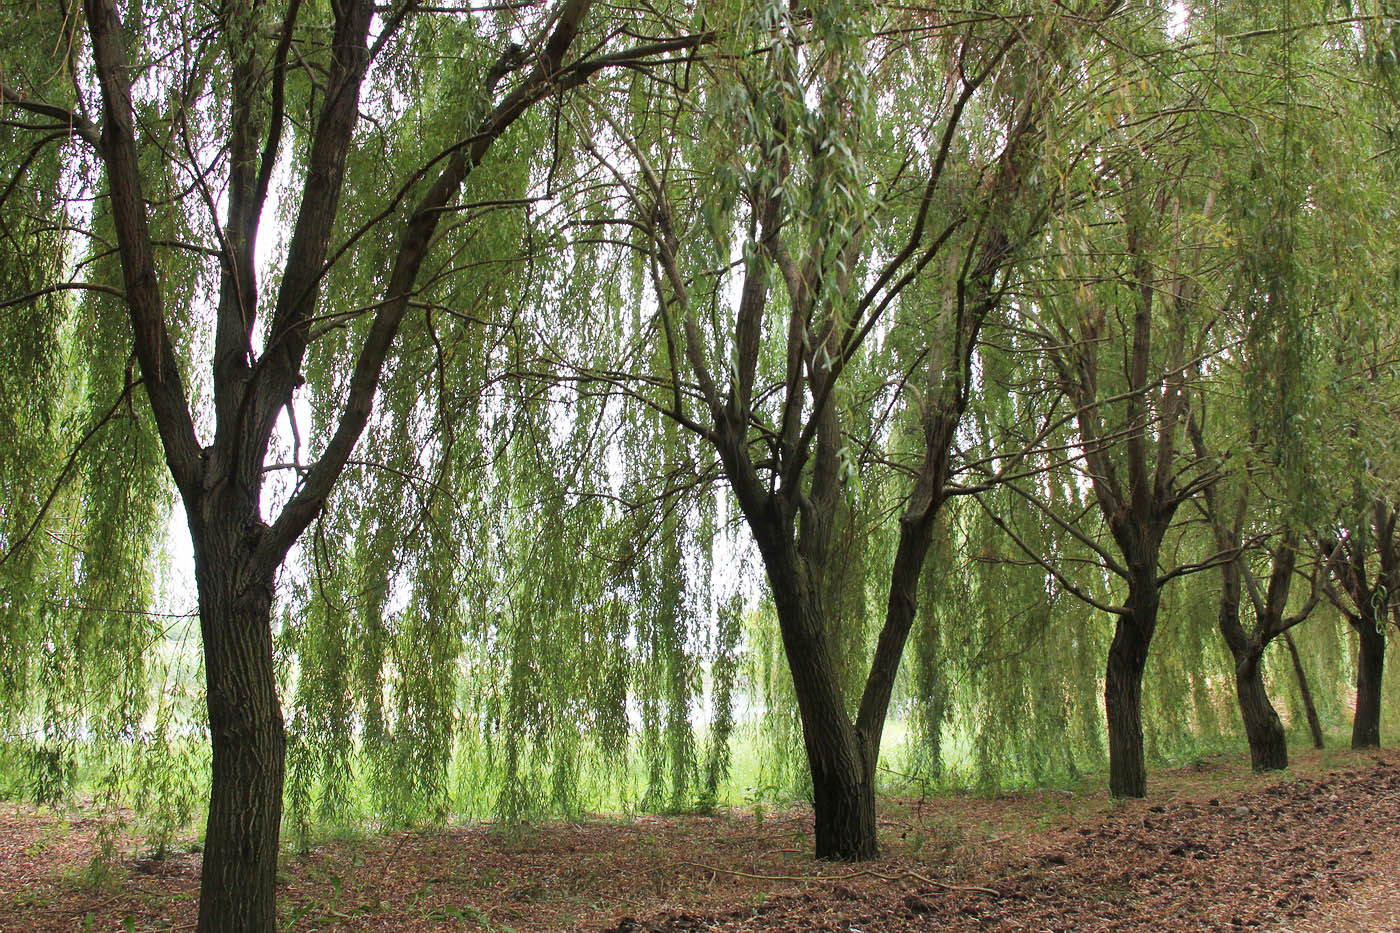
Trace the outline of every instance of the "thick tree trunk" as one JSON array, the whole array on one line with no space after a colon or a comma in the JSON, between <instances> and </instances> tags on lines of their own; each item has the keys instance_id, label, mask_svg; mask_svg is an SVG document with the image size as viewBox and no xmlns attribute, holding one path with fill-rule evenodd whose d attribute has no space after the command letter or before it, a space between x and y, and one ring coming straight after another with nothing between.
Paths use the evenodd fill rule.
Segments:
<instances>
[{"instance_id":1,"label":"thick tree trunk","mask_svg":"<svg viewBox=\"0 0 1400 933\"><path fill-rule=\"evenodd\" d=\"M843 766L847 756L813 755L809 749L814 791L815 855L820 860L857 861L875 858L878 854L878 845L875 802L874 768L863 764L854 773ZM832 757L841 758L843 765L833 767Z\"/></svg>"},{"instance_id":2,"label":"thick tree trunk","mask_svg":"<svg viewBox=\"0 0 1400 933\"><path fill-rule=\"evenodd\" d=\"M819 594L793 550L769 538L760 537L788 663L792 674L814 790L815 856L822 859L850 861L874 858L878 853L874 798L875 749L869 749L850 718L839 681Z\"/></svg>"},{"instance_id":3,"label":"thick tree trunk","mask_svg":"<svg viewBox=\"0 0 1400 933\"><path fill-rule=\"evenodd\" d=\"M1251 650L1236 659L1236 693L1250 749L1252 768L1256 771L1283 770L1288 764L1286 737L1282 723L1267 694L1263 680L1262 652Z\"/></svg>"},{"instance_id":4,"label":"thick tree trunk","mask_svg":"<svg viewBox=\"0 0 1400 933\"><path fill-rule=\"evenodd\" d=\"M1359 637L1356 701L1351 748L1380 747L1381 690L1385 648L1385 635L1372 624L1363 624L1356 627Z\"/></svg>"},{"instance_id":5,"label":"thick tree trunk","mask_svg":"<svg viewBox=\"0 0 1400 933\"><path fill-rule=\"evenodd\" d=\"M1324 746L1324 736L1319 717L1297 646L1289 633L1285 632L1283 636L1291 656L1293 668L1310 730L1314 748L1321 750Z\"/></svg>"},{"instance_id":6,"label":"thick tree trunk","mask_svg":"<svg viewBox=\"0 0 1400 933\"><path fill-rule=\"evenodd\" d=\"M1146 793L1146 775L1141 713L1142 679L1145 666L1146 646L1127 620L1120 620L1109 652L1106 676L1105 698L1110 764L1110 794L1115 797L1144 797Z\"/></svg>"},{"instance_id":7,"label":"thick tree trunk","mask_svg":"<svg viewBox=\"0 0 1400 933\"><path fill-rule=\"evenodd\" d=\"M1106 674L1105 699L1109 744L1110 792L1113 797L1146 797L1146 772L1142 722L1142 683L1150 642L1155 628L1158 598L1155 580L1144 574L1145 580L1131 586L1128 601L1128 614L1119 616L1109 653Z\"/></svg>"},{"instance_id":8,"label":"thick tree trunk","mask_svg":"<svg viewBox=\"0 0 1400 933\"><path fill-rule=\"evenodd\" d=\"M821 859L850 861L874 858L878 853L874 798L874 752L866 750L846 710L835 668L826 646L826 637L811 626L822 624L820 618L804 606L804 624L801 630L785 621L782 609L778 612L802 722L804 741L814 789L815 855Z\"/></svg>"},{"instance_id":9,"label":"thick tree trunk","mask_svg":"<svg viewBox=\"0 0 1400 933\"><path fill-rule=\"evenodd\" d=\"M212 753L212 780L200 892L198 933L272 933L276 928L275 890L283 791L285 738L283 717L277 693L271 630L272 581L243 581L235 568L243 563L200 547L196 552Z\"/></svg>"}]
</instances>

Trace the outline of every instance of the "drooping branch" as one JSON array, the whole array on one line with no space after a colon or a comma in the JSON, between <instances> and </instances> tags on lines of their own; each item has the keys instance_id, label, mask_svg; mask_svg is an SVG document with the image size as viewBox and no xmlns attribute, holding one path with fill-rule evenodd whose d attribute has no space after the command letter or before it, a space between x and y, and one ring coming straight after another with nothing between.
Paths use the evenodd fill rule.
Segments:
<instances>
[{"instance_id":1,"label":"drooping branch","mask_svg":"<svg viewBox=\"0 0 1400 933\"><path fill-rule=\"evenodd\" d=\"M984 322L1004 297L996 281L1023 241L1010 231L1011 210L1031 193L1048 197L1049 192L1034 192L1028 181L1028 170L1044 158L1042 123L1044 100L1024 100L1016 111L987 190L986 212L957 278L952 322L934 338L941 341L928 364L927 404L922 415L924 459L899 521L899 537L888 590L885 615L858 709L856 727L870 748L877 749L904 649L916 617L919 581L941 506L946 498L955 437L969 402L973 359Z\"/></svg>"},{"instance_id":2,"label":"drooping branch","mask_svg":"<svg viewBox=\"0 0 1400 933\"><path fill-rule=\"evenodd\" d=\"M985 505L980 497L975 498L991 521L1011 539L1021 551L1029 557L1058 582L1066 591L1094 609L1113 616L1125 616L1129 613L1125 607L1112 604L1099 600L1068 577L1056 563L1046 558L1039 549L1031 546L1005 522L1003 518Z\"/></svg>"},{"instance_id":3,"label":"drooping branch","mask_svg":"<svg viewBox=\"0 0 1400 933\"><path fill-rule=\"evenodd\" d=\"M84 433L74 446L45 498L29 524L0 557L1 567L23 548L41 526L61 491L65 488L82 453L93 438L114 418L141 380L137 379L126 383L113 403Z\"/></svg>"},{"instance_id":4,"label":"drooping branch","mask_svg":"<svg viewBox=\"0 0 1400 933\"><path fill-rule=\"evenodd\" d=\"M102 283L92 282L65 282L52 285L0 301L0 310L32 303L45 296L65 291L89 291L101 294L106 294L118 298L124 298L126 293L120 289Z\"/></svg>"},{"instance_id":5,"label":"drooping branch","mask_svg":"<svg viewBox=\"0 0 1400 933\"><path fill-rule=\"evenodd\" d=\"M413 293L417 277L445 207L455 197L469 173L480 163L491 146L532 104L558 90L557 78L563 59L581 27L592 0L570 0L563 7L529 77L502 100L481 123L470 146L455 151L406 223L388 282L385 300L376 314L352 372L348 396L336 428L320 458L308 470L302 484L287 503L259 547L259 559L274 567L321 509L368 421L384 363ZM519 50L509 49L502 57L502 66L492 70L493 80L500 80L518 60ZM574 78L585 72L573 71Z\"/></svg>"}]
</instances>

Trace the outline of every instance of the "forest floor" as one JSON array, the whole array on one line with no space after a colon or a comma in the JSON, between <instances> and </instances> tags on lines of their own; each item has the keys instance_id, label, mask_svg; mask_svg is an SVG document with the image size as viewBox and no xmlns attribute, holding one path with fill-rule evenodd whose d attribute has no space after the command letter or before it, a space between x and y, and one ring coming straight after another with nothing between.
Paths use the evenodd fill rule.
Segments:
<instances>
[{"instance_id":1,"label":"forest floor","mask_svg":"<svg viewBox=\"0 0 1400 933\"><path fill-rule=\"evenodd\" d=\"M635 933L957 930L1400 930L1400 751L1302 751L1286 773L1253 775L1246 756L1209 756L1186 768L1151 773L1148 799L1115 803L1100 789L883 799L881 807L882 858L854 867L812 861L809 810L800 808L546 824L508 833L484 826L339 840L285 860L278 896L283 929L296 931L581 930ZM0 808L0 931L193 930L200 859L191 852L160 859L132 857L105 872L93 871L98 820L78 813L59 814L11 804Z\"/></svg>"}]
</instances>

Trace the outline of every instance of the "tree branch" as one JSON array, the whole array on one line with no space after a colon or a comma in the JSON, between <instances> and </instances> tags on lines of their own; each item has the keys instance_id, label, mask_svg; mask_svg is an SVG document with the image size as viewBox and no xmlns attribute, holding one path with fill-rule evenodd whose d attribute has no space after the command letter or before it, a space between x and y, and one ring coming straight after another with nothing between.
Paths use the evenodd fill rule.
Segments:
<instances>
[{"instance_id":1,"label":"tree branch","mask_svg":"<svg viewBox=\"0 0 1400 933\"><path fill-rule=\"evenodd\" d=\"M163 301L155 266L134 129L130 80L125 49L125 34L113 0L84 0L98 83L102 91L104 124L97 149L106 163L114 223L117 230L127 303L133 329L134 347L169 468L191 515L197 515L202 495L202 454L179 371L179 364L166 328Z\"/></svg>"},{"instance_id":2,"label":"tree branch","mask_svg":"<svg viewBox=\"0 0 1400 933\"><path fill-rule=\"evenodd\" d=\"M367 423L385 361L414 289L414 285L444 208L457 193L469 173L480 164L489 148L533 103L557 90L562 59L575 38L592 0L566 0L529 78L505 97L483 121L472 145L455 151L406 224L387 285L385 303L376 314L351 375L349 393L338 424L320 458L309 468L301 488L290 498L259 546L259 560L270 567L278 564L297 537L319 513ZM514 47L503 54L500 65L488 76L493 84L504 75L520 54ZM294 357L299 361L304 344Z\"/></svg>"},{"instance_id":3,"label":"tree branch","mask_svg":"<svg viewBox=\"0 0 1400 933\"><path fill-rule=\"evenodd\" d=\"M39 101L24 98L19 92L7 85L0 84L0 101L27 112L57 120L72 134L82 139L97 150L101 145L99 129L85 117L73 110Z\"/></svg>"}]
</instances>

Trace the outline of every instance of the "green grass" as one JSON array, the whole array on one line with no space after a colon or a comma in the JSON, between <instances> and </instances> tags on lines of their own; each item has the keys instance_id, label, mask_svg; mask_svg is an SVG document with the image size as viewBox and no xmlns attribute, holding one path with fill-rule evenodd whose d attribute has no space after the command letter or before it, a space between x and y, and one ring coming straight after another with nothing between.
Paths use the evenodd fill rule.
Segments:
<instances>
[{"instance_id":1,"label":"green grass","mask_svg":"<svg viewBox=\"0 0 1400 933\"><path fill-rule=\"evenodd\" d=\"M1072 769L1031 770L1014 762L995 762L1001 769L989 775L978 760L974 729L955 721L944 730L941 774L931 775L920 770L921 757L907 720L890 720L883 735L879 791L886 796L928 798L950 793L973 793L991 798L1012 791L1049 790L1079 794L1102 786L1105 761L1088 759ZM709 739L703 728L697 731L695 746L701 753L685 795L662 808L682 812L714 813L728 808L743 811L759 822L776 808L807 798L800 741L782 749L753 722L739 724L731 739L731 771L712 798L703 795L703 752ZM580 751L570 808L561 810L543 795L525 815L530 820L599 816L628 819L640 813L646 789L646 768L638 741L631 742L626 760L614 762L586 744ZM288 844L304 850L327 844L353 843L377 832L433 823L426 815L389 822L380 813L365 767L359 767L343 793L346 804L341 813L322 814L314 787L309 801L312 818L303 837L289 821L283 836ZM465 823L495 818L494 802L501 789L499 774L481 773L487 759L482 749L459 745L451 764L448 822ZM1208 764L1213 755L1238 753L1246 747L1239 736L1200 736L1171 746L1148 762L1151 769ZM162 851L199 850L202 806L187 807L179 826L169 811L163 820L143 822L138 812L135 831L158 842ZM67 806L90 806L93 786L71 788ZM1348 745L1347 729L1338 726L1328 736L1329 749ZM51 832L27 843L33 855L58 840ZM1291 748L1307 748L1307 735L1296 731L1289 736ZM534 775L540 788L550 787L550 774L545 769ZM502 831L529 834L528 825L502 826ZM0 775L0 786L15 786L15 775ZM84 766L78 773L95 776L99 770Z\"/></svg>"}]
</instances>

